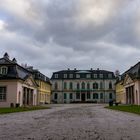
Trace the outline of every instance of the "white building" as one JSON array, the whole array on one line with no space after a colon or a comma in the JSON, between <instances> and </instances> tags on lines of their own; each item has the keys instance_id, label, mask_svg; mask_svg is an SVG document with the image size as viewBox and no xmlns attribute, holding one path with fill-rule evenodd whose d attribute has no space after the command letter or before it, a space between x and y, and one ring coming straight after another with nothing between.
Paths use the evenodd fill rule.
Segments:
<instances>
[{"instance_id":1,"label":"white building","mask_svg":"<svg viewBox=\"0 0 140 140\"><path fill-rule=\"evenodd\" d=\"M92 70L75 70L77 69L72 70L68 69L69 70L64 70L56 72L54 72L51 79L52 83L52 102L57 103L63 103L82 102L92 102L105 103L109 102L109 100L115 99L115 85L116 79L113 72L108 71L104 70L98 70L100 69L95 70L91 69Z\"/></svg>"}]
</instances>

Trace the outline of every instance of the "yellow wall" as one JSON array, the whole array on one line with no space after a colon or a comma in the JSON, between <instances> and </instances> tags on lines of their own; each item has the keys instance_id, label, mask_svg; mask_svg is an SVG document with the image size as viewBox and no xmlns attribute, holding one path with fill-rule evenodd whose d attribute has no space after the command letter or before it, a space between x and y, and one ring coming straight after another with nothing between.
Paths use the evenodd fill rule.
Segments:
<instances>
[{"instance_id":1,"label":"yellow wall","mask_svg":"<svg viewBox=\"0 0 140 140\"><path fill-rule=\"evenodd\" d=\"M40 80L36 80L37 84L39 85L38 90L38 103L50 103L51 97L51 85L50 84Z\"/></svg>"},{"instance_id":2,"label":"yellow wall","mask_svg":"<svg viewBox=\"0 0 140 140\"><path fill-rule=\"evenodd\" d=\"M122 83L122 81L121 81L117 83L116 86L116 102L126 103L125 96L125 89Z\"/></svg>"}]
</instances>

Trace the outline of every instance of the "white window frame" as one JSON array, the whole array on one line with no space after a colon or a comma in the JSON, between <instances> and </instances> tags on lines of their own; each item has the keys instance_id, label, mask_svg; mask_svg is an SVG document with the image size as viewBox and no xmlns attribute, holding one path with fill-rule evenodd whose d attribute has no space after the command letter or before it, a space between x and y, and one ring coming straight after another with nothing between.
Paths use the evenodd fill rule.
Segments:
<instances>
[{"instance_id":1,"label":"white window frame","mask_svg":"<svg viewBox=\"0 0 140 140\"><path fill-rule=\"evenodd\" d=\"M6 90L4 94L4 92L0 93L0 96L3 98L0 98L0 102L2 102L6 101L7 91L7 87L5 86L1 86L0 88L5 88ZM4 97L5 94L5 99Z\"/></svg>"},{"instance_id":2,"label":"white window frame","mask_svg":"<svg viewBox=\"0 0 140 140\"><path fill-rule=\"evenodd\" d=\"M55 74L55 78L58 78L58 74Z\"/></svg>"},{"instance_id":3,"label":"white window frame","mask_svg":"<svg viewBox=\"0 0 140 140\"><path fill-rule=\"evenodd\" d=\"M69 77L72 78L73 78L73 74L70 74Z\"/></svg>"},{"instance_id":4,"label":"white window frame","mask_svg":"<svg viewBox=\"0 0 140 140\"><path fill-rule=\"evenodd\" d=\"M86 78L91 78L91 76L92 75L88 74L87 73Z\"/></svg>"},{"instance_id":5,"label":"white window frame","mask_svg":"<svg viewBox=\"0 0 140 140\"><path fill-rule=\"evenodd\" d=\"M76 78L80 78L80 75L78 74L76 74Z\"/></svg>"},{"instance_id":6,"label":"white window frame","mask_svg":"<svg viewBox=\"0 0 140 140\"><path fill-rule=\"evenodd\" d=\"M99 74L99 77L102 78L103 78L103 74Z\"/></svg>"},{"instance_id":7,"label":"white window frame","mask_svg":"<svg viewBox=\"0 0 140 140\"><path fill-rule=\"evenodd\" d=\"M67 78L67 74L64 74L64 78Z\"/></svg>"},{"instance_id":8,"label":"white window frame","mask_svg":"<svg viewBox=\"0 0 140 140\"><path fill-rule=\"evenodd\" d=\"M97 74L93 74L94 79L95 78L98 78L98 75Z\"/></svg>"},{"instance_id":9,"label":"white window frame","mask_svg":"<svg viewBox=\"0 0 140 140\"><path fill-rule=\"evenodd\" d=\"M0 74L5 75L7 74L8 70L9 69L5 66L1 66L3 67L0 67ZM5 69L4 71L2 70Z\"/></svg>"}]
</instances>

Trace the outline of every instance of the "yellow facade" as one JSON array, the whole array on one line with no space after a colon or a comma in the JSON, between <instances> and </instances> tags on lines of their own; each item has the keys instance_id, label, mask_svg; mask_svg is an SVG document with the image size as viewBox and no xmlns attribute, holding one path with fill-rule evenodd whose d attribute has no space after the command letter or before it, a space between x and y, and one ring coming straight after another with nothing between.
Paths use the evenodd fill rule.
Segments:
<instances>
[{"instance_id":1,"label":"yellow facade","mask_svg":"<svg viewBox=\"0 0 140 140\"><path fill-rule=\"evenodd\" d=\"M51 97L51 84L47 82L40 80L36 80L37 83L39 87L38 88L38 102L39 104L50 103Z\"/></svg>"},{"instance_id":2,"label":"yellow facade","mask_svg":"<svg viewBox=\"0 0 140 140\"><path fill-rule=\"evenodd\" d=\"M119 81L116 85L116 102L120 102L124 104L126 103L125 94L125 89L123 85L123 81Z\"/></svg>"}]
</instances>

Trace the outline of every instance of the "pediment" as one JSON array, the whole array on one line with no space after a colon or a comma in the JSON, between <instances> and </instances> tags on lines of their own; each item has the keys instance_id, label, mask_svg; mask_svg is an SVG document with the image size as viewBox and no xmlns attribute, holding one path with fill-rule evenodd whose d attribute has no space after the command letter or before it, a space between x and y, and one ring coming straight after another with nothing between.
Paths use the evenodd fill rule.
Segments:
<instances>
[{"instance_id":1,"label":"pediment","mask_svg":"<svg viewBox=\"0 0 140 140\"><path fill-rule=\"evenodd\" d=\"M37 87L37 85L32 76L30 76L24 81L24 85L25 84L32 87Z\"/></svg>"},{"instance_id":2,"label":"pediment","mask_svg":"<svg viewBox=\"0 0 140 140\"><path fill-rule=\"evenodd\" d=\"M134 82L132 78L128 75L127 74L124 80L124 85L126 85L130 84Z\"/></svg>"}]
</instances>

